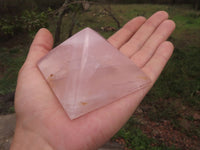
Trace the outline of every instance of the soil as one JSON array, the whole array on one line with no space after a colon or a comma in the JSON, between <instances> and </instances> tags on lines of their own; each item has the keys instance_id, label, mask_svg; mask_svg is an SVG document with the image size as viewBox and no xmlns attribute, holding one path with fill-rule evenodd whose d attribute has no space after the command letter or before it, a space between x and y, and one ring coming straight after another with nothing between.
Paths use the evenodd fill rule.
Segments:
<instances>
[{"instance_id":1,"label":"soil","mask_svg":"<svg viewBox=\"0 0 200 150\"><path fill-rule=\"evenodd\" d=\"M175 129L174 128L170 121L166 120L165 120L161 122L154 122L147 119L146 120L146 124L142 125L141 126L142 131L148 136L157 140L163 143L167 146L174 146L183 150L189 150L187 149L194 150L198 150L200 149L200 145L199 140L197 136L194 136L190 137L179 131Z\"/></svg>"},{"instance_id":2,"label":"soil","mask_svg":"<svg viewBox=\"0 0 200 150\"><path fill-rule=\"evenodd\" d=\"M139 123L139 126L137 125L143 132L145 134L149 137L155 139L160 143L162 143L169 147L172 146L174 146L179 149L184 150L198 150L200 149L200 145L199 140L200 142L200 137L193 135L189 135L185 134L188 133L183 131L187 130L190 130L191 123L197 127L195 128L198 128L200 124L199 112L194 113L194 117L196 117L196 120L194 120L191 122L186 119L183 119L182 117L182 122L179 123L183 125L179 128L179 129L172 124L169 120L163 120L159 122L151 121L146 114L148 112L144 112L140 106L136 111L133 116ZM123 145L125 145L125 141L122 139L115 141Z\"/></svg>"},{"instance_id":3,"label":"soil","mask_svg":"<svg viewBox=\"0 0 200 150\"><path fill-rule=\"evenodd\" d=\"M0 95L0 115L5 115L6 114L13 113L14 109L13 111L14 107L14 92L10 93L6 95Z\"/></svg>"},{"instance_id":4,"label":"soil","mask_svg":"<svg viewBox=\"0 0 200 150\"><path fill-rule=\"evenodd\" d=\"M0 115L0 150L9 150L10 145L11 143L14 132L14 130L16 122L16 118L15 114L9 114L7 115Z\"/></svg>"}]
</instances>

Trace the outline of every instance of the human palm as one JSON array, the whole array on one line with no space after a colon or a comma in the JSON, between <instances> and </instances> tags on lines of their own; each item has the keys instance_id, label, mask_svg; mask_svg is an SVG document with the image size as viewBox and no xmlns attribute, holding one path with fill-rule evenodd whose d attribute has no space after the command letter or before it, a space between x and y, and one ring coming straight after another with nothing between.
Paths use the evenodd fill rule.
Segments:
<instances>
[{"instance_id":1,"label":"human palm","mask_svg":"<svg viewBox=\"0 0 200 150\"><path fill-rule=\"evenodd\" d=\"M146 87L126 97L74 120L70 120L66 113L49 87L36 65L39 59L46 55L53 45L53 39L48 30L42 29L38 32L32 44L27 58L19 73L15 98L15 105L17 120L16 130L14 140L11 149L23 149L23 146L18 144L20 142L19 137L23 137L25 142L27 140L32 140L32 144L40 143L38 149L53 149L62 150L67 149L71 150L82 149L96 149L107 141L122 127L132 114L143 98L153 85L173 52L173 45L166 40L175 28L173 21L167 19L168 17L167 13L162 11L154 14L147 20L143 17L137 17L133 19L126 24L121 29L108 39L110 43L121 51L125 55L131 59L150 78L152 82ZM29 149L36 149L33 147L29 147ZM41 145L47 145L45 148Z\"/></svg>"}]
</instances>

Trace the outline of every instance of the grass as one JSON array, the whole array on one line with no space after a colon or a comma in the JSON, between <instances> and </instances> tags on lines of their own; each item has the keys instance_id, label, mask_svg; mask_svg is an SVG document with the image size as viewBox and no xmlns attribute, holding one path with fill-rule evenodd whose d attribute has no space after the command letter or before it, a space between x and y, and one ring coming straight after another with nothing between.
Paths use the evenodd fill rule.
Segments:
<instances>
[{"instance_id":1,"label":"grass","mask_svg":"<svg viewBox=\"0 0 200 150\"><path fill-rule=\"evenodd\" d=\"M128 5L111 5L113 12L120 21L121 25L125 24L129 20L140 15L148 17L153 13L159 10L164 10L168 12L171 20L172 18L176 23L176 29L169 39L174 43L175 47L174 53L161 75L152 89L144 99L141 106L147 105L151 106L146 115L153 121L170 120L174 126L175 129L182 131L188 136L196 136L200 137L200 126L198 122L194 120L193 113L200 111L200 69L199 65L200 55L199 51L200 49L200 12L192 10L189 6L185 5L175 6L162 5L140 4L130 4ZM27 46L30 42L21 45L17 43L12 46L0 46L0 94L7 94L15 89L18 70L24 61L27 53ZM116 23L104 12L102 6L92 6L90 10L78 15L76 25L73 32L74 33L88 26L94 29L106 38L107 38L115 32L111 31L106 32L101 30L101 27L111 26L117 29ZM137 149L174 149L173 147L167 148L163 144L158 144L156 140L150 138L144 135L132 119L116 134L115 138L122 138L126 140L127 147ZM61 41L64 41L68 36L68 31L71 24L70 20L71 18L70 14L69 14L63 18ZM183 130L181 124L178 120L178 118L184 118L191 124L189 130ZM53 33L55 33L56 18L50 18L49 23L49 30Z\"/></svg>"},{"instance_id":2,"label":"grass","mask_svg":"<svg viewBox=\"0 0 200 150\"><path fill-rule=\"evenodd\" d=\"M153 99L161 99L159 98L165 99L174 98L172 99L180 98L189 105L196 109L196 110L200 110L199 106L200 102L199 94L198 93L200 85L199 74L200 73L199 64L200 57L199 52L199 48L197 47L190 47L188 51L176 48L172 57L154 87L148 95L147 98L148 100L150 97L150 103L152 103Z\"/></svg>"},{"instance_id":3,"label":"grass","mask_svg":"<svg viewBox=\"0 0 200 150\"><path fill-rule=\"evenodd\" d=\"M130 149L139 150L178 150L174 146L168 147L164 145L156 140L152 138L147 137L145 134L143 134L141 130L137 127L138 123L134 118L130 118L130 119L126 125L113 137L113 140L117 141L119 139L124 139L125 141L125 147Z\"/></svg>"},{"instance_id":4,"label":"grass","mask_svg":"<svg viewBox=\"0 0 200 150\"><path fill-rule=\"evenodd\" d=\"M23 53L25 52L21 49L17 47L15 48L10 48L12 49L4 48L0 48L0 54L1 62L0 60L1 73L3 77L0 80L0 94L3 95L7 94L15 90L16 85L17 77L18 72L22 65L25 59L26 54Z\"/></svg>"}]
</instances>

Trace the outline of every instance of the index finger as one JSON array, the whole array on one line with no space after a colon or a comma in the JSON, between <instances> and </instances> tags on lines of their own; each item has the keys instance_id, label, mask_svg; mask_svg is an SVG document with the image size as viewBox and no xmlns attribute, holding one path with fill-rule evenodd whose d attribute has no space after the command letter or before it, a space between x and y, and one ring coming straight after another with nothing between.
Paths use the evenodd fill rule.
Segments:
<instances>
[{"instance_id":1,"label":"index finger","mask_svg":"<svg viewBox=\"0 0 200 150\"><path fill-rule=\"evenodd\" d=\"M128 41L132 36L140 27L145 21L146 19L144 17L140 16L135 18L134 18L127 23L119 30L109 38L108 37L108 42L109 42L115 47L119 49L122 45Z\"/></svg>"}]
</instances>

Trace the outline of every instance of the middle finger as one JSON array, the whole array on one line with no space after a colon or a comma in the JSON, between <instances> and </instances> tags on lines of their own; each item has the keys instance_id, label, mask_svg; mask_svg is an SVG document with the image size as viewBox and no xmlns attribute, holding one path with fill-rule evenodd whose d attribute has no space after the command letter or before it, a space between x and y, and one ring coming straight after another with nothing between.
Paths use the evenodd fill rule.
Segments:
<instances>
[{"instance_id":1,"label":"middle finger","mask_svg":"<svg viewBox=\"0 0 200 150\"><path fill-rule=\"evenodd\" d=\"M131 39L120 48L120 51L125 55L129 57L130 57L142 47L145 42L151 35L155 30L162 22L168 18L168 14L164 11L159 11L152 15L142 26L132 37Z\"/></svg>"}]
</instances>

